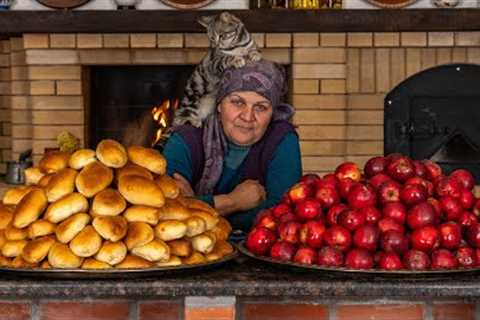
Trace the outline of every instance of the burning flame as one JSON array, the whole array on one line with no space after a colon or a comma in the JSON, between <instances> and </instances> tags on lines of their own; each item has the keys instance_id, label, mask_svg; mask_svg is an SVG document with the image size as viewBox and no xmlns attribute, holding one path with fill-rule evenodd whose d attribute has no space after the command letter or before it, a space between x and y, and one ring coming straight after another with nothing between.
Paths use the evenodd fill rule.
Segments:
<instances>
[{"instance_id":1,"label":"burning flame","mask_svg":"<svg viewBox=\"0 0 480 320\"><path fill-rule=\"evenodd\" d=\"M174 99L172 103L169 99L163 101L160 105L154 106L151 112L154 121L159 124L159 128L156 132L155 137L152 143L152 147L156 145L160 141L166 130L170 126L172 117L179 104L179 99Z\"/></svg>"}]
</instances>

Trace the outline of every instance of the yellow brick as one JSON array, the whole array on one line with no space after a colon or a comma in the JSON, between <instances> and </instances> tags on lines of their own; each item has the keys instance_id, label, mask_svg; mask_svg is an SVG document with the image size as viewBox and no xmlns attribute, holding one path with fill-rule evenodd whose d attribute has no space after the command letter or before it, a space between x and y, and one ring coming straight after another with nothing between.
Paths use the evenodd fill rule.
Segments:
<instances>
[{"instance_id":1,"label":"yellow brick","mask_svg":"<svg viewBox=\"0 0 480 320\"><path fill-rule=\"evenodd\" d=\"M423 32L402 32L401 35L401 46L418 47L425 47L427 44L427 33Z\"/></svg>"},{"instance_id":2,"label":"yellow brick","mask_svg":"<svg viewBox=\"0 0 480 320\"><path fill-rule=\"evenodd\" d=\"M383 154L383 141L349 141L347 144L347 154L350 155L364 155L379 154Z\"/></svg>"},{"instance_id":3,"label":"yellow brick","mask_svg":"<svg viewBox=\"0 0 480 320\"><path fill-rule=\"evenodd\" d=\"M390 49L376 49L375 52L375 58L376 88L377 92L388 92L392 89L390 86Z\"/></svg>"},{"instance_id":4,"label":"yellow brick","mask_svg":"<svg viewBox=\"0 0 480 320\"><path fill-rule=\"evenodd\" d=\"M296 47L318 47L319 43L319 34L317 33L294 33L293 36L293 46Z\"/></svg>"},{"instance_id":5,"label":"yellow brick","mask_svg":"<svg viewBox=\"0 0 480 320\"><path fill-rule=\"evenodd\" d=\"M421 69L421 49L415 48L410 48L406 49L406 76L408 77L420 71Z\"/></svg>"},{"instance_id":6,"label":"yellow brick","mask_svg":"<svg viewBox=\"0 0 480 320\"><path fill-rule=\"evenodd\" d=\"M31 96L31 103L32 109L36 110L83 110L84 105L83 104L83 98L75 96ZM51 113L54 114L56 111Z\"/></svg>"},{"instance_id":7,"label":"yellow brick","mask_svg":"<svg viewBox=\"0 0 480 320\"><path fill-rule=\"evenodd\" d=\"M344 63L346 60L346 52L344 48L298 48L293 50L293 62L296 63Z\"/></svg>"},{"instance_id":8,"label":"yellow brick","mask_svg":"<svg viewBox=\"0 0 480 320\"><path fill-rule=\"evenodd\" d=\"M437 50L436 48L437 58L437 64L439 64L439 65L452 63L452 49L450 48L438 48Z\"/></svg>"},{"instance_id":9,"label":"yellow brick","mask_svg":"<svg viewBox=\"0 0 480 320\"><path fill-rule=\"evenodd\" d=\"M478 48L467 48L467 62L479 64L480 62L480 49Z\"/></svg>"},{"instance_id":10,"label":"yellow brick","mask_svg":"<svg viewBox=\"0 0 480 320\"><path fill-rule=\"evenodd\" d=\"M102 35L100 34L77 34L77 47L80 48L102 48L103 44L102 41Z\"/></svg>"},{"instance_id":11,"label":"yellow brick","mask_svg":"<svg viewBox=\"0 0 480 320\"><path fill-rule=\"evenodd\" d=\"M265 48L267 49L262 49L262 55L264 59L270 60L280 64L290 64L291 62L291 56L290 51L289 49L271 48Z\"/></svg>"},{"instance_id":12,"label":"yellow brick","mask_svg":"<svg viewBox=\"0 0 480 320\"><path fill-rule=\"evenodd\" d=\"M183 34L179 33L160 33L158 34L157 35L157 46L160 48L182 48L184 44L184 38Z\"/></svg>"},{"instance_id":13,"label":"yellow brick","mask_svg":"<svg viewBox=\"0 0 480 320\"><path fill-rule=\"evenodd\" d=\"M76 46L76 35L74 34L67 34L53 33L55 34L50 34L50 47L53 48L75 48Z\"/></svg>"},{"instance_id":14,"label":"yellow brick","mask_svg":"<svg viewBox=\"0 0 480 320\"><path fill-rule=\"evenodd\" d=\"M77 50L64 50L60 49L48 50L35 49L26 51L26 62L31 65L34 64L44 65L53 64L57 65L74 64L79 64L79 56Z\"/></svg>"},{"instance_id":15,"label":"yellow brick","mask_svg":"<svg viewBox=\"0 0 480 320\"><path fill-rule=\"evenodd\" d=\"M63 131L69 131L74 135L79 138L83 138L84 132L84 127L77 125L64 125L66 126L60 125L53 126L45 125L37 125L33 127L33 137L36 139L56 139L57 135Z\"/></svg>"},{"instance_id":16,"label":"yellow brick","mask_svg":"<svg viewBox=\"0 0 480 320\"><path fill-rule=\"evenodd\" d=\"M333 79L324 79L326 80L321 80L320 91L323 94L341 94L346 93L346 81L342 79L337 79L339 80Z\"/></svg>"},{"instance_id":17,"label":"yellow brick","mask_svg":"<svg viewBox=\"0 0 480 320\"><path fill-rule=\"evenodd\" d=\"M364 93L371 93L375 92L375 49L361 49L360 54L360 91Z\"/></svg>"},{"instance_id":18,"label":"yellow brick","mask_svg":"<svg viewBox=\"0 0 480 320\"><path fill-rule=\"evenodd\" d=\"M347 92L351 93L360 92L360 49L348 49L347 54L347 58L348 74L346 79L347 81Z\"/></svg>"},{"instance_id":19,"label":"yellow brick","mask_svg":"<svg viewBox=\"0 0 480 320\"><path fill-rule=\"evenodd\" d=\"M323 47L345 47L346 45L346 34L344 33L321 33L320 36L320 45Z\"/></svg>"},{"instance_id":20,"label":"yellow brick","mask_svg":"<svg viewBox=\"0 0 480 320\"><path fill-rule=\"evenodd\" d=\"M3 53L10 53L11 49L11 45L10 40L4 40L0 41L0 52Z\"/></svg>"},{"instance_id":21,"label":"yellow brick","mask_svg":"<svg viewBox=\"0 0 480 320\"><path fill-rule=\"evenodd\" d=\"M344 156L346 149L346 141L300 141L300 145L301 151L302 156Z\"/></svg>"},{"instance_id":22,"label":"yellow brick","mask_svg":"<svg viewBox=\"0 0 480 320\"><path fill-rule=\"evenodd\" d=\"M309 156L305 157L302 157L302 166L304 170L309 171L334 171L337 166L344 161L344 157L334 157Z\"/></svg>"},{"instance_id":23,"label":"yellow brick","mask_svg":"<svg viewBox=\"0 0 480 320\"><path fill-rule=\"evenodd\" d=\"M347 137L348 140L378 140L383 139L384 130L383 126L365 125L351 125L347 126L346 125Z\"/></svg>"},{"instance_id":24,"label":"yellow brick","mask_svg":"<svg viewBox=\"0 0 480 320\"><path fill-rule=\"evenodd\" d=\"M32 124L39 125L47 125L64 124L77 125L84 124L84 115L83 111L57 111L53 112L49 111L33 111L32 114Z\"/></svg>"},{"instance_id":25,"label":"yellow brick","mask_svg":"<svg viewBox=\"0 0 480 320\"><path fill-rule=\"evenodd\" d=\"M405 63L406 65L405 56L405 48L391 49L391 64L390 68L391 72L391 87L393 88L394 87L404 80L405 80L405 70L406 72Z\"/></svg>"},{"instance_id":26,"label":"yellow brick","mask_svg":"<svg viewBox=\"0 0 480 320\"><path fill-rule=\"evenodd\" d=\"M265 34L263 33L253 33L251 35L255 42L258 48L262 48L265 47Z\"/></svg>"},{"instance_id":27,"label":"yellow brick","mask_svg":"<svg viewBox=\"0 0 480 320\"><path fill-rule=\"evenodd\" d=\"M467 60L466 55L467 57L467 53L466 48L453 48L452 53L452 62L455 63L465 63Z\"/></svg>"},{"instance_id":28,"label":"yellow brick","mask_svg":"<svg viewBox=\"0 0 480 320\"><path fill-rule=\"evenodd\" d=\"M29 79L34 80L81 80L81 66L30 66L27 71Z\"/></svg>"},{"instance_id":29,"label":"yellow brick","mask_svg":"<svg viewBox=\"0 0 480 320\"><path fill-rule=\"evenodd\" d=\"M129 49L104 49L100 50L79 50L79 60L81 64L99 65L112 64L130 64L131 60L130 51Z\"/></svg>"},{"instance_id":30,"label":"yellow brick","mask_svg":"<svg viewBox=\"0 0 480 320\"><path fill-rule=\"evenodd\" d=\"M15 66L17 67L13 67L10 69L8 70L11 70L11 80L27 80L28 78L28 68L24 66Z\"/></svg>"},{"instance_id":31,"label":"yellow brick","mask_svg":"<svg viewBox=\"0 0 480 320\"><path fill-rule=\"evenodd\" d=\"M13 37L15 38L10 38L11 50L12 51L19 51L24 49L23 44L23 38L21 37Z\"/></svg>"},{"instance_id":32,"label":"yellow brick","mask_svg":"<svg viewBox=\"0 0 480 320\"><path fill-rule=\"evenodd\" d=\"M295 79L297 80L293 80L293 94L315 94L319 92L319 81L317 80L305 80Z\"/></svg>"},{"instance_id":33,"label":"yellow brick","mask_svg":"<svg viewBox=\"0 0 480 320\"><path fill-rule=\"evenodd\" d=\"M47 34L42 34L38 33L40 34L24 34L23 39L24 39L24 43L23 45L24 49L39 48L48 48L49 46L49 35Z\"/></svg>"},{"instance_id":34,"label":"yellow brick","mask_svg":"<svg viewBox=\"0 0 480 320\"><path fill-rule=\"evenodd\" d=\"M55 93L55 82L53 81L32 81L30 84L30 94L33 95L54 95Z\"/></svg>"},{"instance_id":35,"label":"yellow brick","mask_svg":"<svg viewBox=\"0 0 480 320\"><path fill-rule=\"evenodd\" d=\"M347 122L348 124L357 125L367 124L374 125L383 125L383 110L377 110L373 111L369 110L362 110L358 111L356 110L354 111L348 111L347 114Z\"/></svg>"},{"instance_id":36,"label":"yellow brick","mask_svg":"<svg viewBox=\"0 0 480 320\"><path fill-rule=\"evenodd\" d=\"M385 95L381 94L352 94L347 96L347 104L349 109L366 110L384 110L384 101Z\"/></svg>"},{"instance_id":37,"label":"yellow brick","mask_svg":"<svg viewBox=\"0 0 480 320\"><path fill-rule=\"evenodd\" d=\"M480 46L480 34L479 30L474 32L456 32L455 35L455 45L458 46Z\"/></svg>"},{"instance_id":38,"label":"yellow brick","mask_svg":"<svg viewBox=\"0 0 480 320\"><path fill-rule=\"evenodd\" d=\"M294 117L294 121L296 125L318 124L318 125L322 124L337 125L345 124L345 111L340 110L330 111L324 111L302 110L297 110L297 111Z\"/></svg>"},{"instance_id":39,"label":"yellow brick","mask_svg":"<svg viewBox=\"0 0 480 320\"><path fill-rule=\"evenodd\" d=\"M206 49L139 49L131 50L132 54L132 63L137 64L195 64L199 63L202 58L206 55L207 51Z\"/></svg>"},{"instance_id":40,"label":"yellow brick","mask_svg":"<svg viewBox=\"0 0 480 320\"><path fill-rule=\"evenodd\" d=\"M31 102L30 101L30 96L12 96L10 100L11 108L14 109L18 110L19 109L30 109Z\"/></svg>"},{"instance_id":41,"label":"yellow brick","mask_svg":"<svg viewBox=\"0 0 480 320\"><path fill-rule=\"evenodd\" d=\"M135 34L130 34L130 44L132 48L155 48L156 46L157 39L156 38L156 34L148 33L133 33Z\"/></svg>"},{"instance_id":42,"label":"yellow brick","mask_svg":"<svg viewBox=\"0 0 480 320\"><path fill-rule=\"evenodd\" d=\"M271 47L269 48L276 47L287 48L291 47L292 43L292 38L290 33L267 33L265 37L266 37L266 47Z\"/></svg>"},{"instance_id":43,"label":"yellow brick","mask_svg":"<svg viewBox=\"0 0 480 320\"><path fill-rule=\"evenodd\" d=\"M209 46L209 42L208 37L204 34L195 34L191 33L193 34L185 34L185 47L190 48L208 48Z\"/></svg>"},{"instance_id":44,"label":"yellow brick","mask_svg":"<svg viewBox=\"0 0 480 320\"><path fill-rule=\"evenodd\" d=\"M435 49L431 48L424 48L421 50L422 70L433 67L434 66L437 64L436 61L436 53Z\"/></svg>"},{"instance_id":45,"label":"yellow brick","mask_svg":"<svg viewBox=\"0 0 480 320\"><path fill-rule=\"evenodd\" d=\"M28 95L30 90L29 89L29 83L25 81L12 81L11 84L11 94L16 95Z\"/></svg>"},{"instance_id":46,"label":"yellow brick","mask_svg":"<svg viewBox=\"0 0 480 320\"><path fill-rule=\"evenodd\" d=\"M374 33L374 43L375 47L395 47L399 46L400 40L400 34L398 33L390 33L384 32L386 33Z\"/></svg>"},{"instance_id":47,"label":"yellow brick","mask_svg":"<svg viewBox=\"0 0 480 320\"><path fill-rule=\"evenodd\" d=\"M315 110L322 109L320 110L331 109L346 109L346 97L343 95L293 95L293 102L294 106L298 109L306 109Z\"/></svg>"},{"instance_id":48,"label":"yellow brick","mask_svg":"<svg viewBox=\"0 0 480 320\"><path fill-rule=\"evenodd\" d=\"M293 71L293 78L298 79L345 79L346 75L346 66L343 64L294 64L292 69Z\"/></svg>"},{"instance_id":49,"label":"yellow brick","mask_svg":"<svg viewBox=\"0 0 480 320\"><path fill-rule=\"evenodd\" d=\"M57 91L57 95L81 95L82 93L82 85L81 81L57 81L56 84Z\"/></svg>"},{"instance_id":50,"label":"yellow brick","mask_svg":"<svg viewBox=\"0 0 480 320\"><path fill-rule=\"evenodd\" d=\"M32 114L30 110L12 110L11 113L11 121L12 125L15 124L31 124L32 118Z\"/></svg>"},{"instance_id":51,"label":"yellow brick","mask_svg":"<svg viewBox=\"0 0 480 320\"><path fill-rule=\"evenodd\" d=\"M347 36L347 42L349 47L372 47L373 43L373 38L372 33L363 33L360 32L356 33L348 33Z\"/></svg>"},{"instance_id":52,"label":"yellow brick","mask_svg":"<svg viewBox=\"0 0 480 320\"><path fill-rule=\"evenodd\" d=\"M324 139L333 140L345 140L346 136L345 126L339 125L300 125L297 129L297 131L301 140L326 140Z\"/></svg>"},{"instance_id":53,"label":"yellow brick","mask_svg":"<svg viewBox=\"0 0 480 320\"><path fill-rule=\"evenodd\" d=\"M453 46L454 44L454 33L452 32L429 32L428 35L428 46L432 47L445 46Z\"/></svg>"},{"instance_id":54,"label":"yellow brick","mask_svg":"<svg viewBox=\"0 0 480 320\"><path fill-rule=\"evenodd\" d=\"M32 137L32 126L28 125L13 125L12 128L12 137L14 137L16 139L26 139L24 138L31 139Z\"/></svg>"},{"instance_id":55,"label":"yellow brick","mask_svg":"<svg viewBox=\"0 0 480 320\"><path fill-rule=\"evenodd\" d=\"M103 43L105 48L128 48L130 45L130 39L129 34L103 34Z\"/></svg>"}]
</instances>

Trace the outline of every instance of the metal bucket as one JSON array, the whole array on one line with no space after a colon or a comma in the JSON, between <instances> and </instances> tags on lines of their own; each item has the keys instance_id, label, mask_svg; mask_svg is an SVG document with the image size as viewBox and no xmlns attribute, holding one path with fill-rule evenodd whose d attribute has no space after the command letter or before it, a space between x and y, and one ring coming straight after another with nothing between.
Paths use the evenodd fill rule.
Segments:
<instances>
[{"instance_id":1,"label":"metal bucket","mask_svg":"<svg viewBox=\"0 0 480 320\"><path fill-rule=\"evenodd\" d=\"M19 162L15 161L7 161L7 170L5 178L5 182L8 184L23 184L25 183L25 179L24 170L32 166L33 165L32 161L23 161Z\"/></svg>"}]
</instances>

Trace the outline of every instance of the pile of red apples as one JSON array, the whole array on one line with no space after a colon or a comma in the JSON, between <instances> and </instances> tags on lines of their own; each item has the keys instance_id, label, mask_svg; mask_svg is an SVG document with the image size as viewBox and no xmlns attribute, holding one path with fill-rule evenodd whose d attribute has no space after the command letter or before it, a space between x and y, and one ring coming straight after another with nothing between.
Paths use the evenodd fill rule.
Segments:
<instances>
[{"instance_id":1,"label":"pile of red apples","mask_svg":"<svg viewBox=\"0 0 480 320\"><path fill-rule=\"evenodd\" d=\"M260 212L245 241L248 250L257 256L268 256L274 260L333 268L397 270L427 270L473 268L480 265L480 225L477 220L480 215L480 199L476 199L472 191L475 183L474 178L469 171L461 168L446 176L439 165L429 160L414 160L399 154L392 154L384 157L374 157L368 160L362 173L356 163L346 162L338 166L334 172L321 177L314 174L304 175L301 180L287 191L278 205Z\"/></svg>"}]
</instances>

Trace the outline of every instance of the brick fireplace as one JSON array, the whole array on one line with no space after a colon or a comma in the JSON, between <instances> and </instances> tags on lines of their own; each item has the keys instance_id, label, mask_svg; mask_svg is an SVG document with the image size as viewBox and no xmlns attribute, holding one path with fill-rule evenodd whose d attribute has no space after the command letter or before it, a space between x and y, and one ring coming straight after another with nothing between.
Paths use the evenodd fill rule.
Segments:
<instances>
[{"instance_id":1,"label":"brick fireplace","mask_svg":"<svg viewBox=\"0 0 480 320\"><path fill-rule=\"evenodd\" d=\"M332 170L340 161L351 160L362 165L368 157L383 153L383 100L387 92L411 75L433 66L451 63L480 63L480 32L364 32L360 33L254 33L256 40L266 58L289 66L291 79L290 100L298 110L294 120L300 134L304 171L321 173ZM85 33L71 34L49 33L26 34L0 41L0 139L1 159L0 172L5 172L5 161L17 158L22 151L32 148L35 162L39 159L46 148L56 146L55 136L63 130L69 130L85 142L86 108L87 98L85 94L88 85L84 70L91 66L189 65L198 63L207 50L208 42L205 34L191 33L145 33L127 34Z\"/></svg>"}]
</instances>

